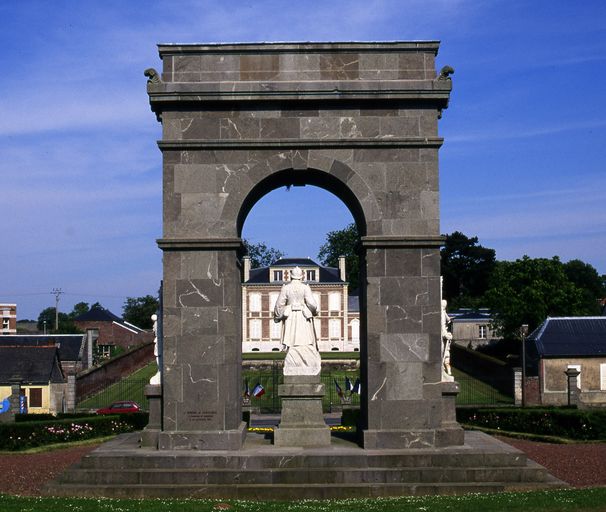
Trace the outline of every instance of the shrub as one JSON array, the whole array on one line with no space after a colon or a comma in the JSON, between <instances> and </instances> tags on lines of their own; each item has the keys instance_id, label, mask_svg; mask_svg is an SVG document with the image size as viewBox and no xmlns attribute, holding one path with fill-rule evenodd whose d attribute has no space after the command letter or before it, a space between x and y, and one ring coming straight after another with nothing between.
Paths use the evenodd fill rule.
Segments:
<instances>
[{"instance_id":1,"label":"shrub","mask_svg":"<svg viewBox=\"0 0 606 512\"><path fill-rule=\"evenodd\" d=\"M606 410L579 410L571 408L548 408L503 409L473 408L457 409L457 421L470 425L506 431L524 433L562 437L579 440L599 440L606 439Z\"/></svg>"},{"instance_id":2,"label":"shrub","mask_svg":"<svg viewBox=\"0 0 606 512\"><path fill-rule=\"evenodd\" d=\"M133 425L116 416L100 416L77 420L31 421L0 424L0 450L15 451L50 444L73 441L92 439L135 430Z\"/></svg>"}]
</instances>

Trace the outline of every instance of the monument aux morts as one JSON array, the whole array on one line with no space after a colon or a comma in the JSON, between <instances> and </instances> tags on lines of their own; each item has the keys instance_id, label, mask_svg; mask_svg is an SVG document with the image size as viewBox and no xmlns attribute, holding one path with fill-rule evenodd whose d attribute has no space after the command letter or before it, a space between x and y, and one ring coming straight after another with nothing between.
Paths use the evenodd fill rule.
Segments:
<instances>
[{"instance_id":1,"label":"monument aux morts","mask_svg":"<svg viewBox=\"0 0 606 512\"><path fill-rule=\"evenodd\" d=\"M456 422L454 400L458 390L447 365L447 333L441 332L448 315L441 311L440 284L438 181L438 120L450 97L452 68L434 71L438 42L159 45L163 71L146 70L151 107L162 123L163 185L163 238L159 240L164 268L162 321L158 323L160 373L147 388L151 420L143 432L128 433L100 446L46 489L48 493L66 496L251 498L279 500L392 496L408 494L455 494L560 485L544 468L528 461L523 453L480 432L464 432ZM302 281L302 269L291 269L291 282L283 287L272 314L282 325L282 343L288 346L282 385L277 389L282 399L281 421L272 439L246 430L241 415L242 225L255 201L278 186L314 184L334 193L350 208L361 236L360 354L362 388L360 442L332 437L322 414L317 341L312 320L318 311L314 296ZM284 228L276 211L276 229Z\"/></svg>"},{"instance_id":2,"label":"monument aux morts","mask_svg":"<svg viewBox=\"0 0 606 512\"><path fill-rule=\"evenodd\" d=\"M365 43L219 44L159 45L163 71L147 70L150 105L162 124L163 184L163 238L157 242L164 254L162 427L159 437L159 449L239 449L246 435L241 418L241 229L248 213L257 200L279 186L313 184L336 194L349 208L360 232L363 275L361 294L361 354L363 446L369 448L433 447L463 444L463 433L453 418L456 383L442 382L440 307L438 151L442 143L436 126L451 92L450 67L435 73L436 41Z\"/></svg>"}]
</instances>

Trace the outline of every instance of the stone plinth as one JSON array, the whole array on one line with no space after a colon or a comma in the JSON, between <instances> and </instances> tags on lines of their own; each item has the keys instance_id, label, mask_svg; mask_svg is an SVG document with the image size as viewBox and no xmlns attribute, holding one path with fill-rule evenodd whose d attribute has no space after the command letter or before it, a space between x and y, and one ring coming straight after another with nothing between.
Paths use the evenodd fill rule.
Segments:
<instances>
[{"instance_id":1,"label":"stone plinth","mask_svg":"<svg viewBox=\"0 0 606 512\"><path fill-rule=\"evenodd\" d=\"M162 392L161 385L147 385L144 392L148 400L149 410L149 419L148 424L144 429L141 436L141 447L152 447L157 448L158 444L159 434L161 430L162 416L162 406L161 402L162 398Z\"/></svg>"},{"instance_id":2,"label":"stone plinth","mask_svg":"<svg viewBox=\"0 0 606 512\"><path fill-rule=\"evenodd\" d=\"M322 409L322 399L325 393L324 385L320 383L320 375L315 376L285 376L285 383L278 388L278 393L282 400L282 406L281 421L278 428L274 432L274 445L282 447L317 447L330 445L330 428L325 424Z\"/></svg>"}]
</instances>

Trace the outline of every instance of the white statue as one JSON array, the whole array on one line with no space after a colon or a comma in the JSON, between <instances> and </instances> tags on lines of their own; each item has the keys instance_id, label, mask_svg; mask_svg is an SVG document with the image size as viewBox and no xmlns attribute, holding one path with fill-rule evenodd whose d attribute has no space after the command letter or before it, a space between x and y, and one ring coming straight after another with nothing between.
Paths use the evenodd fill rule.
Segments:
<instances>
[{"instance_id":1,"label":"white statue","mask_svg":"<svg viewBox=\"0 0 606 512\"><path fill-rule=\"evenodd\" d=\"M149 383L151 385L161 385L161 377L159 359L158 345L157 328L157 320L158 318L156 314L152 314L151 318L153 322L153 331L155 336L154 341L154 356L156 357L156 361L158 369L156 374L151 377Z\"/></svg>"},{"instance_id":2,"label":"white statue","mask_svg":"<svg viewBox=\"0 0 606 512\"><path fill-rule=\"evenodd\" d=\"M447 313L446 309L447 305L447 300L441 300L441 327L442 349L442 381L454 381L454 376L453 378L450 362L450 346L453 338L452 334L448 329L448 325L451 321L451 319Z\"/></svg>"},{"instance_id":3,"label":"white statue","mask_svg":"<svg viewBox=\"0 0 606 512\"><path fill-rule=\"evenodd\" d=\"M274 320L283 322L281 339L283 348L287 350L284 365L284 376L301 375L319 375L321 368L321 359L317 345L317 339L313 317L318 314L318 308L309 285L302 283L303 272L299 267L295 267L290 274L291 282L283 285L274 307Z\"/></svg>"}]
</instances>

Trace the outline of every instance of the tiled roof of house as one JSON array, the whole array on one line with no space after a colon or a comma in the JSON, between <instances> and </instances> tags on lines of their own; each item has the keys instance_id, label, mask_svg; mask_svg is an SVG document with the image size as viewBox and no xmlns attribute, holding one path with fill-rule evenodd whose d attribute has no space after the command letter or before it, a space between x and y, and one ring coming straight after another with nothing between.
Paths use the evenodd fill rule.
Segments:
<instances>
[{"instance_id":1,"label":"tiled roof of house","mask_svg":"<svg viewBox=\"0 0 606 512\"><path fill-rule=\"evenodd\" d=\"M11 346L18 347L30 347L56 345L59 349L59 356L62 361L78 361L81 356L81 349L86 335L80 334L66 334L64 335L8 335L0 336L0 347L7 347Z\"/></svg>"},{"instance_id":2,"label":"tiled roof of house","mask_svg":"<svg viewBox=\"0 0 606 512\"><path fill-rule=\"evenodd\" d=\"M0 380L0 384L9 385L13 379L18 378L22 383L41 384L47 384L50 382L63 382L64 380L59 364L58 357L58 348L55 346L0 346Z\"/></svg>"},{"instance_id":3,"label":"tiled roof of house","mask_svg":"<svg viewBox=\"0 0 606 512\"><path fill-rule=\"evenodd\" d=\"M576 356L606 356L606 317L556 317L548 318L533 332L528 336L527 341L534 342L539 355L547 357Z\"/></svg>"},{"instance_id":4,"label":"tiled roof of house","mask_svg":"<svg viewBox=\"0 0 606 512\"><path fill-rule=\"evenodd\" d=\"M491 315L487 313L478 312L476 311L455 315L453 317L453 322L468 322L482 320L491 320Z\"/></svg>"}]
</instances>

